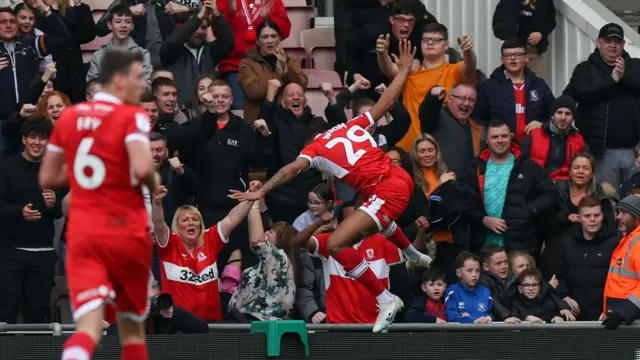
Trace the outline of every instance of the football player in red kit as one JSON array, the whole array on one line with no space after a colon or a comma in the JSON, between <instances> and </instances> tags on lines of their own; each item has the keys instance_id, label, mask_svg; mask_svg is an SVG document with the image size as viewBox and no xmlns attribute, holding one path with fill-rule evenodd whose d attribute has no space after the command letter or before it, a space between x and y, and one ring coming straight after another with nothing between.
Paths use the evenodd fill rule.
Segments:
<instances>
[{"instance_id":1,"label":"football player in red kit","mask_svg":"<svg viewBox=\"0 0 640 360\"><path fill-rule=\"evenodd\" d=\"M229 197L241 200L257 200L276 187L290 180L307 168L315 168L328 173L352 186L364 201L361 207L342 223L338 227L328 240L326 246L330 255L340 263L348 274L362 284L377 298L379 310L373 332L384 331L393 321L396 313L404 306L400 298L390 293L382 282L373 273L362 255L351 246L360 240L361 233L370 234L380 231L389 240L402 250L408 261L425 267L430 265L431 258L417 251L412 245L394 221L402 214L408 205L414 187L411 177L401 168L392 164L390 158L379 148L367 129L372 132L377 120L387 113L398 97L412 67L415 50L408 41L404 41L400 43L399 56L395 60L401 70L370 111L344 124L340 124L319 135L308 145L302 151L298 158L278 171L259 191L244 193L233 190Z\"/></svg>"},{"instance_id":2,"label":"football player in red kit","mask_svg":"<svg viewBox=\"0 0 640 360\"><path fill-rule=\"evenodd\" d=\"M67 246L66 271L76 331L65 343L62 360L89 360L101 338L103 320L115 307L122 350L121 360L147 360L148 356L145 345L144 324L148 311L148 297L151 281L152 244L149 233L149 223L142 190L143 183L154 193L158 190L158 179L150 151L148 135L150 127L147 113L137 105L146 87L141 53L107 50L102 60L99 80L104 90L94 95L93 101L81 103L67 109L58 120L50 141L39 175L40 185L44 188L62 187L68 182L71 192L70 207L67 231Z\"/></svg>"}]
</instances>

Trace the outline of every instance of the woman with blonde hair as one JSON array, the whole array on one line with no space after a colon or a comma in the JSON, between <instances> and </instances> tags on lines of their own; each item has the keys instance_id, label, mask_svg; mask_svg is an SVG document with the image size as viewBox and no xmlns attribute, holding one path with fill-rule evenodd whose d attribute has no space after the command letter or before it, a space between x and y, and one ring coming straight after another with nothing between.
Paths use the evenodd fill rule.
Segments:
<instances>
[{"instance_id":1,"label":"woman with blonde hair","mask_svg":"<svg viewBox=\"0 0 640 360\"><path fill-rule=\"evenodd\" d=\"M210 228L206 228L201 214L197 208L187 205L182 206L177 209L173 218L171 229L165 223L164 212L162 201L168 191L163 186L161 192L152 199L152 222L161 265L160 267L162 292L170 294L173 298L174 305L182 307L202 319L209 322L222 320L222 308L220 298L218 271L216 262L218 255L228 241L231 233L243 220L249 212L253 204L252 202L242 202L233 208L225 218Z\"/></svg>"},{"instance_id":2,"label":"woman with blonde hair","mask_svg":"<svg viewBox=\"0 0 640 360\"><path fill-rule=\"evenodd\" d=\"M434 191L443 184L449 181L455 181L456 175L448 170L444 160L438 143L432 135L425 133L416 138L411 146L410 158L413 165L413 179L417 187L423 191L430 204L433 203L431 196ZM429 219L421 215L415 222L421 228L429 228L431 234L431 238L437 245L435 260L433 266L444 268L448 275L456 272L453 266L456 257L461 250L460 246L454 243L453 235L446 227L439 229L432 222L437 219Z\"/></svg>"}]
</instances>

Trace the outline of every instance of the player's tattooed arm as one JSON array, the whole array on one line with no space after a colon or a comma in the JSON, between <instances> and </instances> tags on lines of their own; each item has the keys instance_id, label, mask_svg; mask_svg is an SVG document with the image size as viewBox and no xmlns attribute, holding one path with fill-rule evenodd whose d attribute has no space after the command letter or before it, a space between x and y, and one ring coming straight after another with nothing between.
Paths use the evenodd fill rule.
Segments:
<instances>
[{"instance_id":1,"label":"player's tattooed arm","mask_svg":"<svg viewBox=\"0 0 640 360\"><path fill-rule=\"evenodd\" d=\"M307 158L299 157L296 160L286 165L282 168L263 185L262 188L257 191L242 192L238 190L230 190L231 194L227 197L242 201L253 201L258 200L272 190L296 177L301 171L309 167L310 163Z\"/></svg>"}]
</instances>

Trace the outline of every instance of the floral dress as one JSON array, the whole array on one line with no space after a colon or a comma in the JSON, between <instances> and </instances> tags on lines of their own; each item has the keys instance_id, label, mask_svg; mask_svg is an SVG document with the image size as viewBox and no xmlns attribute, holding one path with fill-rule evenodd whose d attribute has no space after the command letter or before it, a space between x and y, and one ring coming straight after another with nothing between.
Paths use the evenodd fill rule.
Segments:
<instances>
[{"instance_id":1,"label":"floral dress","mask_svg":"<svg viewBox=\"0 0 640 360\"><path fill-rule=\"evenodd\" d=\"M293 268L285 252L273 246L270 242L266 241L251 248L261 258L258 264L243 271L241 280L237 290L233 295L229 303L229 309L235 308L241 313L250 315L265 321L270 320L290 319L293 314L296 288L294 280L294 273Z\"/></svg>"}]
</instances>

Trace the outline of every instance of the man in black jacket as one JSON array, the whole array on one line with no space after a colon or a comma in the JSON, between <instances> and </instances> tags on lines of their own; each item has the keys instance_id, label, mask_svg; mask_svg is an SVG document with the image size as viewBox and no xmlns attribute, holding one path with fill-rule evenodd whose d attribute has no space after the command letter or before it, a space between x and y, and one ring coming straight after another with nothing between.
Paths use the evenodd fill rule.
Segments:
<instances>
[{"instance_id":1,"label":"man in black jacket","mask_svg":"<svg viewBox=\"0 0 640 360\"><path fill-rule=\"evenodd\" d=\"M376 41L379 36L390 35L389 53L398 55L398 42L408 39L419 48L422 37L423 27L430 23L437 23L435 16L428 12L422 2L415 0L399 0L388 5L379 7L374 10L373 16L359 16L356 20L358 29L349 33L348 48L346 64L349 75L346 80L349 85L362 78L372 85L364 95L374 100L379 96L372 88L380 84L388 84L388 79L380 70L377 60L376 51ZM418 50L415 58L422 63L422 53Z\"/></svg>"},{"instance_id":2,"label":"man in black jacket","mask_svg":"<svg viewBox=\"0 0 640 360\"><path fill-rule=\"evenodd\" d=\"M477 90L472 84L463 83L452 86L448 102L445 106L446 88L439 86L433 87L425 96L419 108L419 117L422 132L433 135L440 147L440 151L449 170L457 174L463 173L480 150L483 127L471 118L477 99Z\"/></svg>"},{"instance_id":3,"label":"man in black jacket","mask_svg":"<svg viewBox=\"0 0 640 360\"><path fill-rule=\"evenodd\" d=\"M238 202L227 197L230 189L248 189L248 175L250 167L257 169L264 168L270 152L268 139L258 132L254 132L246 121L230 112L233 97L229 85L217 79L211 86L212 103L210 109L199 118L192 119L184 125L170 124L174 129L168 129L170 134L166 134L170 148L178 149L183 163L193 170L200 184L196 192L196 202L208 229L224 218ZM246 221L235 229L228 243L218 257L218 265L221 272L231 252L237 249L246 250L250 246L247 237ZM184 133L185 129L193 135L197 135L200 139L195 139ZM172 135L177 141L172 143Z\"/></svg>"},{"instance_id":4,"label":"man in black jacket","mask_svg":"<svg viewBox=\"0 0 640 360\"><path fill-rule=\"evenodd\" d=\"M232 29L218 10L214 0L205 0L204 5L197 15L193 15L189 20L174 30L171 35L167 37L160 50L160 58L162 65L174 74L178 92L178 99L180 103L190 102L195 87L200 76L207 75L215 75L217 63L223 59L233 50L235 43ZM216 36L216 40L207 43L207 29L211 25Z\"/></svg>"},{"instance_id":5,"label":"man in black jacket","mask_svg":"<svg viewBox=\"0 0 640 360\"><path fill-rule=\"evenodd\" d=\"M611 23L601 27L596 43L597 47L587 60L577 65L573 72L570 82L563 93L572 97L578 102L578 113L576 117L576 123L596 160L596 176L600 182L609 182L617 188L628 176L635 163L634 148L640 139L640 59L632 59L624 50L625 43L623 29L619 25Z\"/></svg>"},{"instance_id":6,"label":"man in black jacket","mask_svg":"<svg viewBox=\"0 0 640 360\"><path fill-rule=\"evenodd\" d=\"M555 8L553 0L500 0L494 13L493 20L493 30L495 37L504 40L512 38L518 38L527 44L527 52L531 61L530 67L539 77L546 77L546 68L542 55L547 51L549 44L548 37L556 26L555 13Z\"/></svg>"},{"instance_id":7,"label":"man in black jacket","mask_svg":"<svg viewBox=\"0 0 640 360\"><path fill-rule=\"evenodd\" d=\"M491 119L495 117L501 118L507 122L515 136L516 141L522 141L532 129L540 127L551 115L549 110L555 98L551 90L545 81L528 68L529 58L527 51L526 43L517 38L507 39L502 45L501 50L502 65L495 69L489 78L478 86L478 98L474 113L473 118L486 124Z\"/></svg>"},{"instance_id":8,"label":"man in black jacket","mask_svg":"<svg viewBox=\"0 0 640 360\"><path fill-rule=\"evenodd\" d=\"M0 231L2 235L0 245L0 287L2 294L0 298L0 322L16 323L20 308L24 306L24 323L39 323L48 322L50 317L49 300L55 270L56 254L53 246L54 232L54 220L62 217L60 205L61 198L54 191L40 188L38 184L38 174L48 141L53 128L51 122L41 117L32 117L24 122L21 129L24 152L5 158L0 168Z\"/></svg>"},{"instance_id":9,"label":"man in black jacket","mask_svg":"<svg viewBox=\"0 0 640 360\"><path fill-rule=\"evenodd\" d=\"M283 166L295 160L303 148L310 132L316 129L328 130L328 125L323 119L312 114L311 109L307 106L303 88L299 85L294 83L289 84L284 88L280 105L276 101L276 96L281 85L277 79L269 80L266 99L260 109L258 121L263 120L265 121L271 134L267 137L272 153L267 164L268 177L270 177ZM311 169L302 173L292 180L270 192L267 196L267 203L269 207L269 214L275 223L282 220L292 224L296 217L307 210L308 193L318 184L322 181L321 172ZM228 189L236 189L232 187Z\"/></svg>"},{"instance_id":10,"label":"man in black jacket","mask_svg":"<svg viewBox=\"0 0 640 360\"><path fill-rule=\"evenodd\" d=\"M52 8L41 1L37 0L32 4L42 17L40 24L47 35L35 36L17 37L18 31L16 19L11 8L0 8L0 127L1 128L5 119L12 113L20 110L21 106L34 98L31 93L31 83L34 78L34 74L38 73L41 60L61 45L69 43L71 36L60 18L52 12ZM5 137L0 132L0 154L5 149Z\"/></svg>"},{"instance_id":11,"label":"man in black jacket","mask_svg":"<svg viewBox=\"0 0 640 360\"><path fill-rule=\"evenodd\" d=\"M489 123L485 140L488 146L472 163L459 181L470 186L475 192L477 204L475 209L465 212L464 216L472 227L471 250L477 250L488 244L495 244L503 246L509 251L516 250L522 251L536 257L540 254L541 244L536 235L536 228L538 217L553 208L557 201L557 192L552 181L540 166L527 157L521 156L520 148L512 139L512 135L508 126L504 121L496 119Z\"/></svg>"},{"instance_id":12,"label":"man in black jacket","mask_svg":"<svg viewBox=\"0 0 640 360\"><path fill-rule=\"evenodd\" d=\"M578 205L580 220L580 226L576 226L566 238L562 239L562 245L557 255L555 273L559 282L557 292L570 306L572 311L579 321L598 321L602 311L604 288L609 269L612 253L622 238L615 228L611 229L605 222L600 200L592 196L584 196Z\"/></svg>"}]
</instances>

